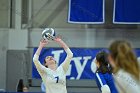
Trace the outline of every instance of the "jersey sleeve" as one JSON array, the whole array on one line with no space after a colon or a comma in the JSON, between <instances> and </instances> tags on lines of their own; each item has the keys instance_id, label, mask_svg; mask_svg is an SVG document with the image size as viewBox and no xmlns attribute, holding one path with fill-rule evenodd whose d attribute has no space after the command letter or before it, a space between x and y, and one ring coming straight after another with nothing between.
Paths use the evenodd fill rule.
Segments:
<instances>
[{"instance_id":1,"label":"jersey sleeve","mask_svg":"<svg viewBox=\"0 0 140 93\"><path fill-rule=\"evenodd\" d=\"M41 64L39 60L38 61L39 56L35 54L33 58L33 61L36 67L38 72L39 72L39 73L42 78L44 74L47 74L47 68Z\"/></svg>"},{"instance_id":2,"label":"jersey sleeve","mask_svg":"<svg viewBox=\"0 0 140 93\"><path fill-rule=\"evenodd\" d=\"M42 92L46 93L44 92L46 92L46 87L43 81L41 84L41 88Z\"/></svg>"},{"instance_id":3,"label":"jersey sleeve","mask_svg":"<svg viewBox=\"0 0 140 93\"><path fill-rule=\"evenodd\" d=\"M69 67L69 65L73 56L73 54L69 48L65 50L67 54L67 55L63 63L62 64L63 69L65 73L66 73Z\"/></svg>"},{"instance_id":4,"label":"jersey sleeve","mask_svg":"<svg viewBox=\"0 0 140 93\"><path fill-rule=\"evenodd\" d=\"M111 93L110 89L108 85L103 85L101 88L102 93Z\"/></svg>"},{"instance_id":5,"label":"jersey sleeve","mask_svg":"<svg viewBox=\"0 0 140 93\"><path fill-rule=\"evenodd\" d=\"M101 88L102 93L111 93L110 90L109 86L107 85L106 81L101 73L96 73L96 76L99 83L101 87L100 90Z\"/></svg>"}]
</instances>

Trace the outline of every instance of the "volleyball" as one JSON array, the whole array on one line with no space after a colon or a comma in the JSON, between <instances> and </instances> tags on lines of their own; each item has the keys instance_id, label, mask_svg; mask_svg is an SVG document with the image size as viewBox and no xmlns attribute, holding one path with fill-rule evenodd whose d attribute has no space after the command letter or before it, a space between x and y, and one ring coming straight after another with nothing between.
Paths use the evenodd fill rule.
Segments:
<instances>
[{"instance_id":1,"label":"volleyball","mask_svg":"<svg viewBox=\"0 0 140 93\"><path fill-rule=\"evenodd\" d=\"M55 30L52 28L45 28L42 32L42 38L45 39L49 40L53 40L55 36Z\"/></svg>"}]
</instances>

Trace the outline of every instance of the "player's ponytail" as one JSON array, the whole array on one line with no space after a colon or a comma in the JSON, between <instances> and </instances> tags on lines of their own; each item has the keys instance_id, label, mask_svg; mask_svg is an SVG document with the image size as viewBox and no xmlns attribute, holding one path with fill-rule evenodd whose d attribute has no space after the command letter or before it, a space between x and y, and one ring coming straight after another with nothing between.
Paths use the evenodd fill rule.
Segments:
<instances>
[{"instance_id":1,"label":"player's ponytail","mask_svg":"<svg viewBox=\"0 0 140 93\"><path fill-rule=\"evenodd\" d=\"M108 60L108 53L105 52L105 51L101 51L96 55L96 59L98 63L99 61L99 65L100 65L98 69L97 68L97 72L106 73L111 73L111 71Z\"/></svg>"},{"instance_id":2,"label":"player's ponytail","mask_svg":"<svg viewBox=\"0 0 140 93\"><path fill-rule=\"evenodd\" d=\"M130 44L131 43L129 43L126 41L117 41L113 42L110 46L109 51L110 49L111 56L114 60L116 65L116 69L120 69L120 68L124 70L132 75L136 78L139 79L139 73L140 71L138 65L137 59Z\"/></svg>"}]
</instances>

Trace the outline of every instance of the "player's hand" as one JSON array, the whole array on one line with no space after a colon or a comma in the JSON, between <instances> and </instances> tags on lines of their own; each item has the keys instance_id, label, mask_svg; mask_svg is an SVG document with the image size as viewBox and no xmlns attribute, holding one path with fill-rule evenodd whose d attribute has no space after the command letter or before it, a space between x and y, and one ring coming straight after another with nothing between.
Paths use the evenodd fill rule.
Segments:
<instances>
[{"instance_id":1,"label":"player's hand","mask_svg":"<svg viewBox=\"0 0 140 93\"><path fill-rule=\"evenodd\" d=\"M57 38L54 38L54 41L58 43L59 43L63 40L59 37L55 37Z\"/></svg>"},{"instance_id":2,"label":"player's hand","mask_svg":"<svg viewBox=\"0 0 140 93\"><path fill-rule=\"evenodd\" d=\"M41 39L40 42L40 46L43 47L44 47L49 43L47 39Z\"/></svg>"}]
</instances>

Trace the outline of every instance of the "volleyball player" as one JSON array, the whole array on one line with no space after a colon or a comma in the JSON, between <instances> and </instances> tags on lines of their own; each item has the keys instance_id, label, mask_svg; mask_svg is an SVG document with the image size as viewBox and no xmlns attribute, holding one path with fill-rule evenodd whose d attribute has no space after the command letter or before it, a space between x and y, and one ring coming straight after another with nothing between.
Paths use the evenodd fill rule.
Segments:
<instances>
[{"instance_id":1,"label":"volleyball player","mask_svg":"<svg viewBox=\"0 0 140 93\"><path fill-rule=\"evenodd\" d=\"M40 53L43 47L45 47L48 43L48 41L46 40L41 40L38 48L33 58L34 63L43 81L46 86L46 93L67 93L66 86L66 73L68 69L70 62L73 56L73 54L69 48L65 43L64 41L59 38L55 38L54 41L61 45L64 49L67 54L67 56L63 63L58 67L57 68L56 60L51 56L47 56L45 59L45 64L46 64L48 68L46 68L46 67L42 65L38 59L40 55Z\"/></svg>"},{"instance_id":2,"label":"volleyball player","mask_svg":"<svg viewBox=\"0 0 140 93\"><path fill-rule=\"evenodd\" d=\"M108 57L108 53L107 53L104 51L99 51L101 52L97 53L96 58L94 60L94 64L95 62L97 69L96 67L95 78L97 85L102 93L118 93L118 92L114 83L113 75L112 74L112 70L110 66L109 67Z\"/></svg>"},{"instance_id":3,"label":"volleyball player","mask_svg":"<svg viewBox=\"0 0 140 93\"><path fill-rule=\"evenodd\" d=\"M110 52L109 61L113 68L113 70L115 81L116 86L117 84L117 88L119 92L120 93L140 93L140 83L139 78L140 70L139 68L137 59L134 53L133 54L133 50L130 43L126 41L122 40L117 40L115 41L111 44L109 48Z\"/></svg>"}]
</instances>

